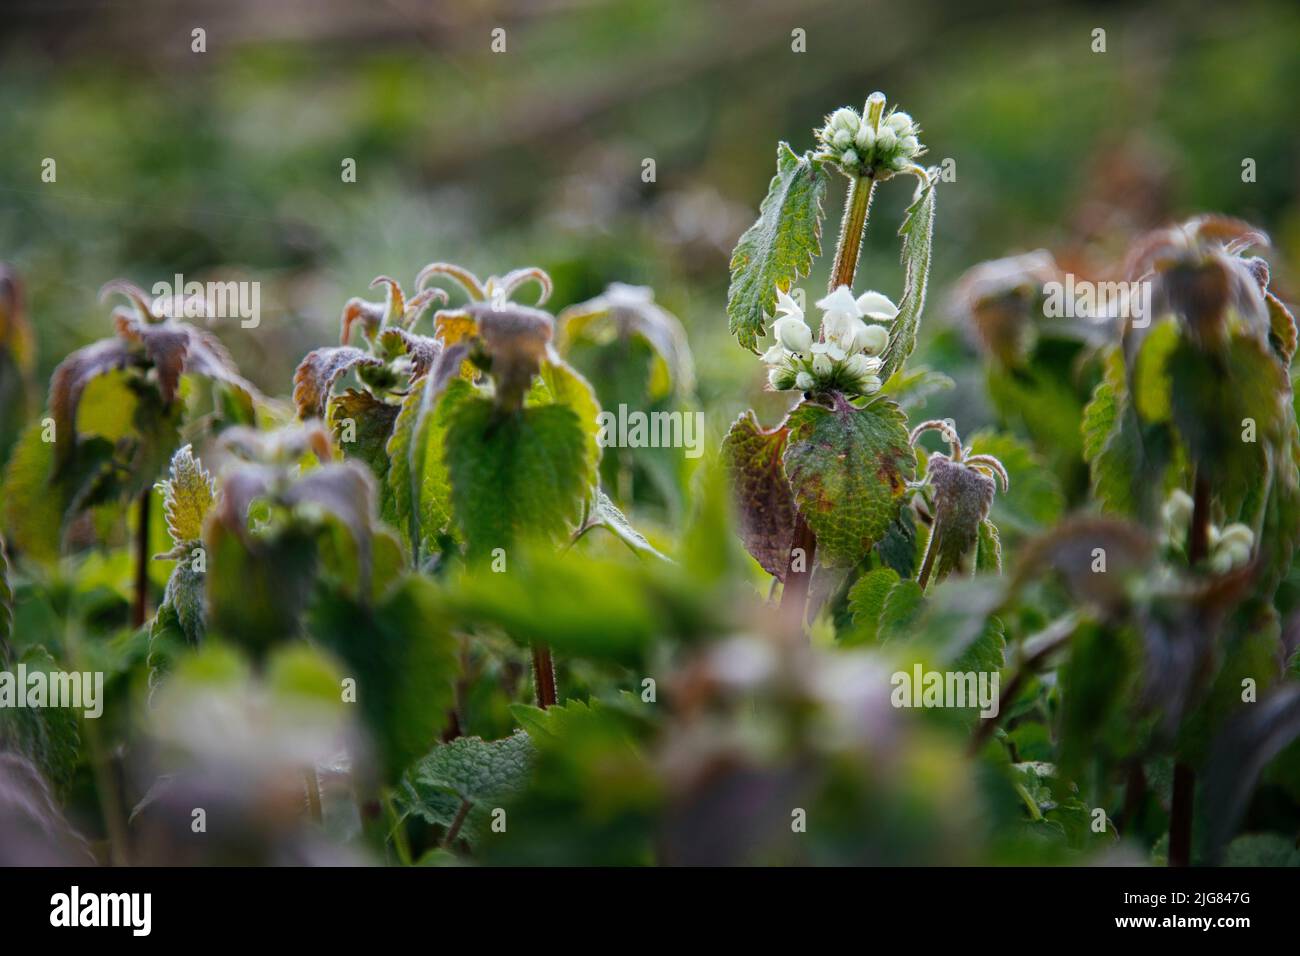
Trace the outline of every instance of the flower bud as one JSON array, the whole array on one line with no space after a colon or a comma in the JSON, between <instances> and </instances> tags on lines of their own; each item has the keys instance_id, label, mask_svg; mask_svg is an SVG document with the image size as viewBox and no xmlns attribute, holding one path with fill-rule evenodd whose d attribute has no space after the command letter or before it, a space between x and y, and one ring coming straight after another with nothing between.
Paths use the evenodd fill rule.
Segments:
<instances>
[{"instance_id":1,"label":"flower bud","mask_svg":"<svg viewBox=\"0 0 1300 956\"><path fill-rule=\"evenodd\" d=\"M865 355L858 353L850 355L845 361L844 368L847 374L856 379L861 379L874 374L878 367L878 363L874 363Z\"/></svg>"},{"instance_id":2,"label":"flower bud","mask_svg":"<svg viewBox=\"0 0 1300 956\"><path fill-rule=\"evenodd\" d=\"M841 165L852 167L857 165L859 161L858 153L851 149L845 151L841 157Z\"/></svg>"},{"instance_id":3,"label":"flower bud","mask_svg":"<svg viewBox=\"0 0 1300 956\"><path fill-rule=\"evenodd\" d=\"M828 355L823 352L813 355L812 365L813 373L820 377L825 377L831 374L833 367L832 361Z\"/></svg>"},{"instance_id":4,"label":"flower bud","mask_svg":"<svg viewBox=\"0 0 1300 956\"><path fill-rule=\"evenodd\" d=\"M854 136L846 129L838 129L833 134L831 138L832 144L838 149L844 149L851 145L854 141Z\"/></svg>"},{"instance_id":5,"label":"flower bud","mask_svg":"<svg viewBox=\"0 0 1300 956\"><path fill-rule=\"evenodd\" d=\"M859 118L857 113L849 107L843 107L836 110L831 114L827 127L832 130L849 130L851 134L856 131L859 125Z\"/></svg>"},{"instance_id":6,"label":"flower bud","mask_svg":"<svg viewBox=\"0 0 1300 956\"><path fill-rule=\"evenodd\" d=\"M777 390L782 390L783 386L782 380L785 376L785 371L781 368L770 368L768 375L768 381L770 386Z\"/></svg>"},{"instance_id":7,"label":"flower bud","mask_svg":"<svg viewBox=\"0 0 1300 956\"><path fill-rule=\"evenodd\" d=\"M812 388L814 384L814 379L808 372L799 372L795 380L796 388L806 391Z\"/></svg>"},{"instance_id":8,"label":"flower bud","mask_svg":"<svg viewBox=\"0 0 1300 956\"><path fill-rule=\"evenodd\" d=\"M876 139L876 134L872 127L866 123L862 123L859 128L853 142L864 155L874 147Z\"/></svg>"},{"instance_id":9,"label":"flower bud","mask_svg":"<svg viewBox=\"0 0 1300 956\"><path fill-rule=\"evenodd\" d=\"M884 121L884 125L892 130L900 137L906 136L912 131L913 125L913 120L911 116L905 112L897 111L888 116Z\"/></svg>"},{"instance_id":10,"label":"flower bud","mask_svg":"<svg viewBox=\"0 0 1300 956\"><path fill-rule=\"evenodd\" d=\"M1233 548L1244 548L1247 556L1254 543L1254 533L1249 526L1235 522L1223 528L1219 540L1220 547Z\"/></svg>"},{"instance_id":11,"label":"flower bud","mask_svg":"<svg viewBox=\"0 0 1300 956\"><path fill-rule=\"evenodd\" d=\"M919 150L920 146L919 141L916 136L908 134L904 136L899 143L900 152L908 156L914 156Z\"/></svg>"},{"instance_id":12,"label":"flower bud","mask_svg":"<svg viewBox=\"0 0 1300 956\"><path fill-rule=\"evenodd\" d=\"M898 142L898 138L894 130L887 126L883 126L877 131L876 138L876 144L878 149L883 152L892 152L897 146Z\"/></svg>"},{"instance_id":13,"label":"flower bud","mask_svg":"<svg viewBox=\"0 0 1300 956\"><path fill-rule=\"evenodd\" d=\"M1173 529L1186 530L1190 522L1193 510L1193 498L1181 489L1176 489L1162 505L1162 517L1166 525Z\"/></svg>"}]
</instances>

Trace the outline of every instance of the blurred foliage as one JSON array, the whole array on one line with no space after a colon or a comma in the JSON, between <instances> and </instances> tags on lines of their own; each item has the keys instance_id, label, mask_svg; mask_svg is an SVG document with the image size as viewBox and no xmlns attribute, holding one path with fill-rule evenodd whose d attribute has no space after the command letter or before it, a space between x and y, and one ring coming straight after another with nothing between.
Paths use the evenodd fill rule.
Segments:
<instances>
[{"instance_id":1,"label":"blurred foliage","mask_svg":"<svg viewBox=\"0 0 1300 956\"><path fill-rule=\"evenodd\" d=\"M972 277L969 268L1042 247L1059 270L1109 276L1138 234L1209 208L1258 224L1271 234L1269 290L1288 303L1300 257L1300 144L1289 122L1300 85L1300 13L1290 4L1172 2L1144 7L1009 4L998 14L934 3L655 2L437 5L425 11L286 3L265 15L251 2L171 8L140 24L104 8L70 24L38 9L17 14L0 47L0 463L6 463L0 579L0 664L105 673L104 719L58 710L0 710L0 861L193 863L830 864L1162 862L1180 765L1200 774L1193 860L1294 866L1300 799L1296 442L1285 336L1234 332L1223 355L1168 322L1141 339L1045 323L1025 283L1041 256ZM780 419L789 401L764 389L761 365L729 339L725 306L730 255L772 176L772 143L806 144L827 106L857 102L881 86L924 119L931 162L956 161L937 214L929 298L916 352L873 412L896 479L887 500L859 494L853 534L828 523L809 643L790 640L767 597L789 540L732 516L724 463L667 449L598 449L591 419L602 408L705 414L709 450L752 407L750 458L773 461L773 438L756 424ZM907 436L902 417L959 420L971 456L1000 460L1010 483L972 513L973 568L948 560L929 589L917 583L940 499L908 482L954 463ZM261 324L138 316L110 352L79 352L107 331L95 292L115 274L149 284L176 275L261 282ZM414 276L429 262L464 262L484 276L515 262L545 269L554 315L510 302L511 329L454 281L440 318L422 319L391 279L384 303L355 298L375 276ZM1260 543L1247 566L1198 562L1161 510L1210 461L1226 465L1211 481L1215 535L1247 521ZM891 675L915 667L984 670L1002 676L1002 716L891 706ZM897 235L908 195L881 191L857 280L900 300ZM792 419L791 443L851 493L871 463L838 459L825 434L846 429L830 409ZM229 350L238 381L183 364L153 334L176 334ZM133 536L144 526L151 622L132 626ZM1266 405L1260 454L1226 455L1238 420ZM41 390L55 377L47 407L70 442L42 442ZM204 55L188 50L197 8L212 16ZM213 840L188 840L201 802ZM507 27L508 53L491 53L489 29ZM1094 26L1108 29L1107 53L1089 49ZM807 30L808 53L790 51L793 28ZM824 284L830 256L821 257L806 284ZM1101 546L1108 573L1088 573Z\"/></svg>"}]
</instances>

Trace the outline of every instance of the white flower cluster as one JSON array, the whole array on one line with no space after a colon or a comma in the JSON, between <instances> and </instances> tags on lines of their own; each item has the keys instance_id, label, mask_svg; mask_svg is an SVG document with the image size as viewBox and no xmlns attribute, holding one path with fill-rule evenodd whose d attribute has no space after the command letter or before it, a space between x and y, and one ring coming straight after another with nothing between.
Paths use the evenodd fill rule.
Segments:
<instances>
[{"instance_id":1,"label":"white flower cluster","mask_svg":"<svg viewBox=\"0 0 1300 956\"><path fill-rule=\"evenodd\" d=\"M824 126L816 132L822 147L821 155L837 162L846 173L855 176L877 174L882 171L899 172L911 165L925 150L918 138L920 131L909 114L896 110L873 122L872 117L879 117L884 104L883 94L874 93L867 103L866 116L851 108L839 108L829 115Z\"/></svg>"},{"instance_id":2,"label":"white flower cluster","mask_svg":"<svg viewBox=\"0 0 1300 956\"><path fill-rule=\"evenodd\" d=\"M1210 551L1210 567L1216 574L1224 574L1250 562L1254 543L1254 533L1248 525L1233 522L1221 529L1214 525L1210 526L1208 536ZM1182 489L1176 489L1162 506L1162 516L1165 528L1166 542L1173 547L1184 547L1194 508L1193 498Z\"/></svg>"},{"instance_id":3,"label":"white flower cluster","mask_svg":"<svg viewBox=\"0 0 1300 956\"><path fill-rule=\"evenodd\" d=\"M776 390L828 391L837 390L852 395L871 395L880 389L881 355L889 342L889 332L880 323L890 323L898 314L898 308L883 294L871 290L856 298L847 286L841 286L815 304L823 313L817 342L805 321L803 311L793 298L777 288L777 319L771 330L777 341L761 358L770 366L769 383Z\"/></svg>"}]
</instances>

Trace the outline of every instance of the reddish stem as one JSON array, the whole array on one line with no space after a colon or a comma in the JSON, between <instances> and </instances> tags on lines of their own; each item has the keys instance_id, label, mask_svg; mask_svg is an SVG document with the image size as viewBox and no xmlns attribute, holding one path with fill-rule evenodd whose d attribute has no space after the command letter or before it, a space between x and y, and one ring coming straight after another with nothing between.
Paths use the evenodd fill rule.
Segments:
<instances>
[{"instance_id":1,"label":"reddish stem","mask_svg":"<svg viewBox=\"0 0 1300 956\"><path fill-rule=\"evenodd\" d=\"M136 541L134 599L132 614L132 626L136 628L143 626L147 618L148 599L149 532L152 489L146 488L139 496L139 511Z\"/></svg>"}]
</instances>

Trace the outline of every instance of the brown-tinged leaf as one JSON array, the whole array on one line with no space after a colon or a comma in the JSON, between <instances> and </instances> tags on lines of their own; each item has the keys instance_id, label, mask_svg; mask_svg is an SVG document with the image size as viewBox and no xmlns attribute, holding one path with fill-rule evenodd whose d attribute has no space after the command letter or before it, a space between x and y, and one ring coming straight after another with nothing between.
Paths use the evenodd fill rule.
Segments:
<instances>
[{"instance_id":1,"label":"brown-tinged leaf","mask_svg":"<svg viewBox=\"0 0 1300 956\"><path fill-rule=\"evenodd\" d=\"M334 383L348 371L358 366L383 367L382 361L362 350L351 346L318 348L306 355L295 372L293 397L301 420L324 416L327 402Z\"/></svg>"},{"instance_id":2,"label":"brown-tinged leaf","mask_svg":"<svg viewBox=\"0 0 1300 956\"><path fill-rule=\"evenodd\" d=\"M465 310L476 320L483 344L491 361L491 374L496 387L498 405L508 408L518 408L550 347L554 328L553 316L544 311L511 304L500 306L476 302Z\"/></svg>"},{"instance_id":3,"label":"brown-tinged leaf","mask_svg":"<svg viewBox=\"0 0 1300 956\"><path fill-rule=\"evenodd\" d=\"M761 427L752 411L746 410L733 424L722 444L721 455L729 473L742 538L747 550L769 574L784 580L790 561L795 515L794 497L783 466L783 458L789 433L784 425L766 431Z\"/></svg>"}]
</instances>

